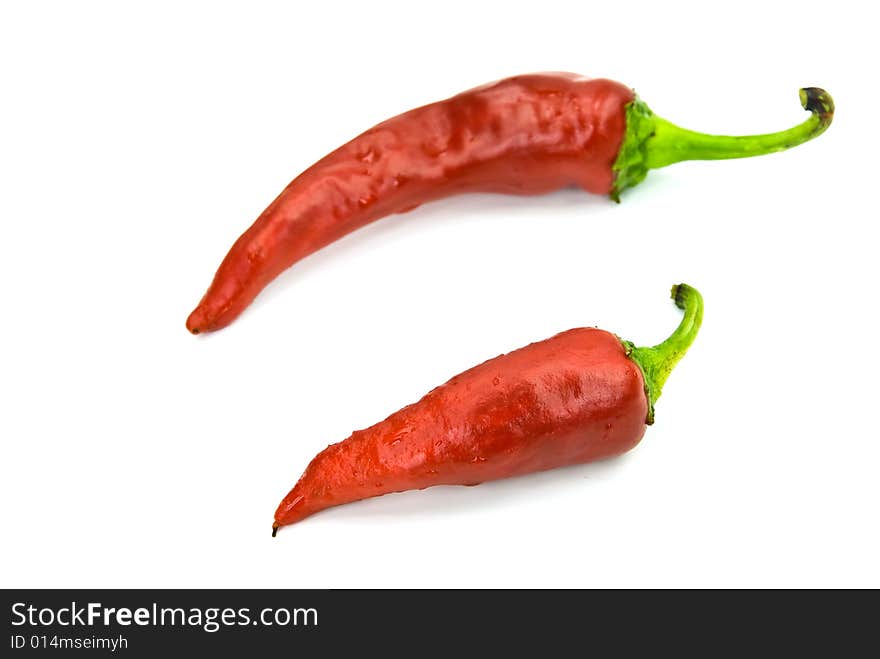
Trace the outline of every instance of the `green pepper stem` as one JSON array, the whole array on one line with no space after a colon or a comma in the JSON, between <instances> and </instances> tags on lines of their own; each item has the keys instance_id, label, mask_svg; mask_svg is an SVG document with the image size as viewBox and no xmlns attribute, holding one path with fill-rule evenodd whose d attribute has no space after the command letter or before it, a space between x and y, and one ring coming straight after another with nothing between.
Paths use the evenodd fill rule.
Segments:
<instances>
[{"instance_id":1,"label":"green pepper stem","mask_svg":"<svg viewBox=\"0 0 880 659\"><path fill-rule=\"evenodd\" d=\"M790 129L774 133L746 136L710 135L683 129L655 115L653 133L645 142L645 165L649 170L688 160L712 160L751 157L785 150L803 143L821 134L831 123L835 107L831 96L821 88L802 88L799 93L801 103L804 109L812 113L809 119Z\"/></svg>"},{"instance_id":2,"label":"green pepper stem","mask_svg":"<svg viewBox=\"0 0 880 659\"><path fill-rule=\"evenodd\" d=\"M625 342L628 356L639 365L644 376L646 392L649 404L648 416L646 421L648 425L653 424L654 414L654 404L661 394L663 386L672 370L684 355L693 342L701 326L703 315L703 298L697 290L686 284L679 284L672 287L671 295L677 307L684 311L684 315L678 327L664 342L652 347L634 347L631 343Z\"/></svg>"}]
</instances>

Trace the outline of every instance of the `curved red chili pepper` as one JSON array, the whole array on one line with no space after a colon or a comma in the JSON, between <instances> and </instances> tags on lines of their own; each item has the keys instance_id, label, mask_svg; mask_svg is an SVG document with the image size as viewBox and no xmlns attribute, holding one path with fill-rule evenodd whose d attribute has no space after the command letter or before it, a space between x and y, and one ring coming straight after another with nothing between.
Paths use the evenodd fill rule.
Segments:
<instances>
[{"instance_id":1,"label":"curved red chili pepper","mask_svg":"<svg viewBox=\"0 0 880 659\"><path fill-rule=\"evenodd\" d=\"M685 314L678 328L666 341L652 348L637 348L608 332L589 328L573 329L483 363L459 375L383 421L325 449L316 456L276 510L273 531L330 507L388 493L446 484L473 485L492 480L610 457L634 448L653 419L653 406L669 373L694 340L702 321L703 303L699 292L683 284L673 287L672 297Z\"/></svg>"},{"instance_id":2,"label":"curved red chili pepper","mask_svg":"<svg viewBox=\"0 0 880 659\"><path fill-rule=\"evenodd\" d=\"M588 79L571 73L521 75L474 89L445 100L404 113L372 128L319 161L293 180L238 240L222 262L206 294L186 322L191 333L216 330L232 322L270 281L291 265L333 241L383 216L408 211L426 202L459 193L480 191L528 195L544 193L573 184L593 193L610 193L614 198L643 179L648 170L682 160L744 157L785 149L819 135L831 121L834 106L829 95L816 88L802 90L802 104L814 115L801 125L780 133L747 137L710 136L683 130L653 115L628 87L605 79Z\"/></svg>"}]
</instances>

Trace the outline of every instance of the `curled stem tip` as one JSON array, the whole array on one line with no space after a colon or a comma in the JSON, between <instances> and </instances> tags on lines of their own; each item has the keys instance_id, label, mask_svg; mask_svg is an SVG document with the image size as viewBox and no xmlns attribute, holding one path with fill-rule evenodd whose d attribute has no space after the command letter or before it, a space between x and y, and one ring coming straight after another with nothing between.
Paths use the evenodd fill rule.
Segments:
<instances>
[{"instance_id":1,"label":"curled stem tip","mask_svg":"<svg viewBox=\"0 0 880 659\"><path fill-rule=\"evenodd\" d=\"M671 297L678 308L683 310L686 308L688 295L692 292L697 292L686 284L677 284L672 286L671 291Z\"/></svg>"},{"instance_id":2,"label":"curled stem tip","mask_svg":"<svg viewBox=\"0 0 880 659\"><path fill-rule=\"evenodd\" d=\"M830 124L833 118L835 108L833 100L829 93L823 89L816 87L807 87L799 90L799 95L803 109L811 112L819 117L826 127Z\"/></svg>"},{"instance_id":3,"label":"curled stem tip","mask_svg":"<svg viewBox=\"0 0 880 659\"><path fill-rule=\"evenodd\" d=\"M654 404L661 394L663 385L671 372L690 347L699 332L703 316L703 298L695 288L683 283L672 286L671 296L676 306L684 312L682 319L674 332L664 341L654 347L636 347L626 342L629 357L639 365L643 373L649 405L647 424L652 424L654 417Z\"/></svg>"}]
</instances>

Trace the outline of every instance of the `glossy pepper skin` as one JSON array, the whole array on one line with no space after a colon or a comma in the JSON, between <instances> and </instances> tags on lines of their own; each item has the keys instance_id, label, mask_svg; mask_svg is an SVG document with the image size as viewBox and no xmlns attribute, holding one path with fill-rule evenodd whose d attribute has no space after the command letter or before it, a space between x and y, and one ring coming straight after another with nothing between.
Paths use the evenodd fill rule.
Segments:
<instances>
[{"instance_id":1,"label":"glossy pepper skin","mask_svg":"<svg viewBox=\"0 0 880 659\"><path fill-rule=\"evenodd\" d=\"M687 131L655 116L625 85L605 79L590 79L571 73L520 75L476 88L443 101L418 108L378 124L313 165L291 182L237 241L222 262L206 294L186 322L192 334L220 329L233 321L265 286L291 265L339 238L384 216L408 211L426 202L459 193L492 192L528 195L546 193L569 185L616 198L622 190L641 182L648 170L682 160L744 157L788 148L820 134L830 122L834 106L826 92L813 88L802 90L802 104L814 114L806 123L782 133L745 137L718 137Z\"/></svg>"},{"instance_id":2,"label":"glossy pepper skin","mask_svg":"<svg viewBox=\"0 0 880 659\"><path fill-rule=\"evenodd\" d=\"M493 192L536 195L574 184L594 193L609 193L613 184L612 167L624 135L624 108L633 98L632 90L609 80L590 80L570 74L519 76L469 91L444 101L421 107L383 122L331 153L297 177L235 243L219 269L208 292L186 323L191 332L217 330L232 321L272 279L296 262L341 237L386 215L408 211L430 200L466 192Z\"/></svg>"},{"instance_id":3,"label":"glossy pepper skin","mask_svg":"<svg viewBox=\"0 0 880 659\"><path fill-rule=\"evenodd\" d=\"M672 290L677 305L686 310L682 324L669 340L653 348L635 348L609 332L590 328L573 329L485 362L457 376L377 424L358 432L318 453L276 511L273 531L330 507L389 493L441 485L474 485L488 481L611 457L627 451L639 443L652 417L653 404L670 370L685 352L698 331L702 316L702 300L697 290L682 284Z\"/></svg>"}]
</instances>

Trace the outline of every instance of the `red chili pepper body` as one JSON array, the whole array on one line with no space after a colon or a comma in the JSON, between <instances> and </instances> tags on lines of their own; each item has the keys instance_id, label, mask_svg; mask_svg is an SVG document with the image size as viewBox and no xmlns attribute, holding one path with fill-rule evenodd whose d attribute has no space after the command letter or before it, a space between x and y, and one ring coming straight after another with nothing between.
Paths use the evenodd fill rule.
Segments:
<instances>
[{"instance_id":1,"label":"red chili pepper body","mask_svg":"<svg viewBox=\"0 0 880 659\"><path fill-rule=\"evenodd\" d=\"M312 462L275 514L279 524L290 524L322 509L383 494L440 485L467 485L614 456L635 447L645 432L648 407L643 377L637 364L627 357L620 340L611 333L593 329L574 329L486 362L459 375L383 421L323 450Z\"/></svg>"},{"instance_id":2,"label":"red chili pepper body","mask_svg":"<svg viewBox=\"0 0 880 659\"><path fill-rule=\"evenodd\" d=\"M612 167L624 136L626 105L634 98L631 89L609 80L591 80L571 74L524 75L487 85L411 111L379 124L314 164L294 180L235 243L219 269L206 295L186 323L190 331L211 331L229 324L272 279L297 261L358 228L390 214L408 211L426 202L459 193L480 191L536 195L574 184L594 193L609 193L613 182Z\"/></svg>"},{"instance_id":3,"label":"red chili pepper body","mask_svg":"<svg viewBox=\"0 0 880 659\"><path fill-rule=\"evenodd\" d=\"M686 310L685 321L674 336L656 348L634 348L609 332L590 328L574 329L490 360L459 375L376 425L356 433L318 454L277 509L275 527L291 524L326 508L384 494L445 484L473 485L492 480L610 457L631 449L641 440L664 379L695 336L702 316L702 300L694 289L681 285L674 290L677 304Z\"/></svg>"}]
</instances>

